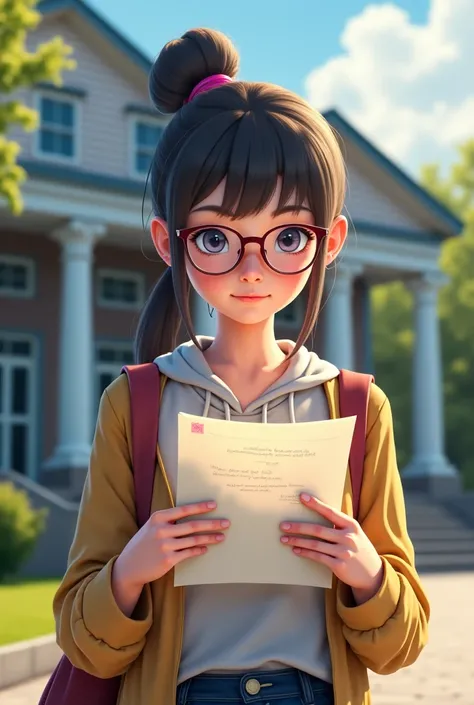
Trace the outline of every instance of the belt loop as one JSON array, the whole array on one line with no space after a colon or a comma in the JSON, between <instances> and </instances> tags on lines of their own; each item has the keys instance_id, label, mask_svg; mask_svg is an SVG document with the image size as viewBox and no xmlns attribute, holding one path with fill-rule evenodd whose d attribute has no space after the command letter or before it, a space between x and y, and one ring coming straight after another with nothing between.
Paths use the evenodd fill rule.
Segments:
<instances>
[{"instance_id":1,"label":"belt loop","mask_svg":"<svg viewBox=\"0 0 474 705\"><path fill-rule=\"evenodd\" d=\"M315 705L314 696L313 690L311 686L311 682L310 678L308 674L298 670L298 674L300 681L301 688L303 697L303 705Z\"/></svg>"},{"instance_id":2,"label":"belt loop","mask_svg":"<svg viewBox=\"0 0 474 705\"><path fill-rule=\"evenodd\" d=\"M178 700L177 705L186 705L186 703L188 696L189 689L193 678L191 678L181 683L178 687Z\"/></svg>"}]
</instances>

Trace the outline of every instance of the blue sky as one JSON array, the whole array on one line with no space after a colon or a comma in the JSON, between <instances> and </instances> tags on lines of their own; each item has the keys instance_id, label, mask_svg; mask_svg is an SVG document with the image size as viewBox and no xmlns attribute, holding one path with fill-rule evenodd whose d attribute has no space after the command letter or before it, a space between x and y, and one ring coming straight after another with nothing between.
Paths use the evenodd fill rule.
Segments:
<instances>
[{"instance_id":1,"label":"blue sky","mask_svg":"<svg viewBox=\"0 0 474 705\"><path fill-rule=\"evenodd\" d=\"M241 57L241 69L239 77L244 80L266 81L282 85L301 94L305 93L304 80L311 70L341 51L340 37L347 20L358 14L368 5L384 5L383 0L369 3L363 0L241 0L236 3L223 0L173 0L163 3L146 0L93 0L89 3L150 56L154 56L168 40L179 37L191 27L204 26L219 29L231 37L239 50ZM425 22L430 0L398 0L395 4L407 11L413 23Z\"/></svg>"},{"instance_id":2,"label":"blue sky","mask_svg":"<svg viewBox=\"0 0 474 705\"><path fill-rule=\"evenodd\" d=\"M472 39L472 0L272 0L244 0L234 3L223 0L169 0L166 4L150 0L87 0L94 8L152 58L166 42L197 26L216 28L231 36L241 55L240 79L278 83L304 96L318 110L335 108L390 158L417 177L423 164L436 161L445 171L456 158L456 146L474 137L474 43Z\"/></svg>"}]
</instances>

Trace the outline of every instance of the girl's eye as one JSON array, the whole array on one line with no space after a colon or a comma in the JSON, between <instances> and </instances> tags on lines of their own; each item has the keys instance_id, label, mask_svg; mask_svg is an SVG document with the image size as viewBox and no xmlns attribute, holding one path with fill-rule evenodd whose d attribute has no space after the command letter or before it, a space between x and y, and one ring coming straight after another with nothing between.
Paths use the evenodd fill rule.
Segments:
<instances>
[{"instance_id":1,"label":"girl's eye","mask_svg":"<svg viewBox=\"0 0 474 705\"><path fill-rule=\"evenodd\" d=\"M228 245L228 241L226 236L223 232L216 228L211 228L213 229L202 230L195 233L190 237L200 251L206 254L221 254L227 252L229 248Z\"/></svg>"},{"instance_id":2,"label":"girl's eye","mask_svg":"<svg viewBox=\"0 0 474 705\"><path fill-rule=\"evenodd\" d=\"M289 227L283 229L278 235L275 242L275 249L281 253L296 253L304 250L309 240L313 238L312 234L306 230L295 227Z\"/></svg>"}]
</instances>

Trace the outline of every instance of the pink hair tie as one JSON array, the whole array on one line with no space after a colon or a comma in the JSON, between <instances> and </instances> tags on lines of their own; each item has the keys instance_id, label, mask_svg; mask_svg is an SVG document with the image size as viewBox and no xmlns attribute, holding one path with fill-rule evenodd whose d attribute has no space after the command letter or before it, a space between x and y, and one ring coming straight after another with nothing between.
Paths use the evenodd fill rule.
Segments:
<instances>
[{"instance_id":1,"label":"pink hair tie","mask_svg":"<svg viewBox=\"0 0 474 705\"><path fill-rule=\"evenodd\" d=\"M232 77L222 74L216 74L205 78L198 83L194 88L189 96L184 102L184 104L188 103L194 99L197 95L201 93L226 84L233 81Z\"/></svg>"}]
</instances>

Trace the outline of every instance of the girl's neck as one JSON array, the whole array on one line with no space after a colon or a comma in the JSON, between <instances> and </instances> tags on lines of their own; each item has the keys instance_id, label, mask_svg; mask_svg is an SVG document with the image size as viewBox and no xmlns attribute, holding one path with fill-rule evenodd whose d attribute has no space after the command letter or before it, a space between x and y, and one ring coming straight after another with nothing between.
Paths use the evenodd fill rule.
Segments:
<instances>
[{"instance_id":1,"label":"girl's neck","mask_svg":"<svg viewBox=\"0 0 474 705\"><path fill-rule=\"evenodd\" d=\"M206 359L211 368L215 365L222 367L232 367L241 374L254 373L273 370L280 367L286 361L286 356L277 343L274 333L274 322L272 318L255 325L240 324L218 314L216 335L212 344L205 352Z\"/></svg>"},{"instance_id":2,"label":"girl's neck","mask_svg":"<svg viewBox=\"0 0 474 705\"><path fill-rule=\"evenodd\" d=\"M219 315L216 336L213 342L204 353L205 358L211 369L217 376L225 382L239 400L242 408L244 409L274 383L286 370L289 362L285 353L281 350L275 338L273 328L273 319L256 325L249 325L239 324Z\"/></svg>"}]
</instances>

